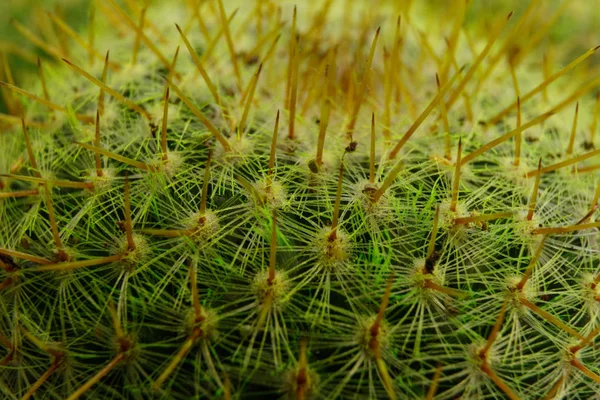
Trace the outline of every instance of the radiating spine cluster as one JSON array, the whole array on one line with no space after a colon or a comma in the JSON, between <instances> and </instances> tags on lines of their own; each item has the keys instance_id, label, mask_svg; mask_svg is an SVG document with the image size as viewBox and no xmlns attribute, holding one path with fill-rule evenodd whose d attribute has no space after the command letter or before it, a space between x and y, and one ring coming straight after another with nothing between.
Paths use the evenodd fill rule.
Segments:
<instances>
[{"instance_id":1,"label":"radiating spine cluster","mask_svg":"<svg viewBox=\"0 0 600 400\"><path fill-rule=\"evenodd\" d=\"M347 2L322 0L311 10L276 1L189 0L176 5L125 1L127 9L110 0L92 2L87 32L76 32L58 13L49 13L53 38L15 21L14 28L58 63L37 60L37 80L17 87L6 61L0 88L10 114L1 114L0 207L0 393L9 398L226 398L325 398L524 399L593 398L600 386L599 354L594 343L600 331L600 305L596 211L600 195L594 142L600 101L587 98L600 82L584 69L599 47L590 49L554 73L548 55L538 66L536 49L566 7L559 7L547 20L533 17L541 2L531 0L525 9L491 21L487 39L480 42L466 26L467 2L460 1L446 27L435 26L412 1Z\"/></svg>"}]
</instances>

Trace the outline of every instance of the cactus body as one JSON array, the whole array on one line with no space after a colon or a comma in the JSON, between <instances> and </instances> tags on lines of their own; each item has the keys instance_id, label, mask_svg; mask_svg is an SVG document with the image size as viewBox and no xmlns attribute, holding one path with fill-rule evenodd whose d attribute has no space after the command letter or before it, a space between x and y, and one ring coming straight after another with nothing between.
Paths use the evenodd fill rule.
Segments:
<instances>
[{"instance_id":1,"label":"cactus body","mask_svg":"<svg viewBox=\"0 0 600 400\"><path fill-rule=\"evenodd\" d=\"M596 347L600 304L596 210L599 197L594 136L599 106L590 94L600 82L585 70L596 49L562 61L562 71L550 60L540 63L538 32L551 28L551 17L534 18L537 0L513 15L490 15L485 36L464 21L470 7L459 1L440 28L412 2L309 2L294 9L289 2L208 1L121 6L112 0L96 3L86 32L74 32L56 13L49 16L60 35L38 45L56 61L44 61L22 89L6 78L0 87L8 110L0 138L0 392L4 398L117 399L291 398L491 399L596 398L600 385L600 355ZM16 23L29 39L38 33Z\"/></svg>"}]
</instances>

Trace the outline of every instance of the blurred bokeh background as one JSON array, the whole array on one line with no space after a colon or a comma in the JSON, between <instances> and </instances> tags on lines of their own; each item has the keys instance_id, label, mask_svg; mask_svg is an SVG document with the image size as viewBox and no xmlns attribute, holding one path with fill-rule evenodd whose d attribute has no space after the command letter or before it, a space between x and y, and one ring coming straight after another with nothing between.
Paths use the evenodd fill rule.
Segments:
<instances>
[{"instance_id":1,"label":"blurred bokeh background","mask_svg":"<svg viewBox=\"0 0 600 400\"><path fill-rule=\"evenodd\" d=\"M551 27L537 46L543 48L551 45L559 50L560 56L567 60L600 43L600 0L463 0L469 2L464 25L477 37L486 36L487 22L496 19L513 9L518 16L533 2L537 3L531 17L530 29L542 28L548 21L552 21ZM43 51L20 33L11 22L13 20L26 26L45 40L59 47L61 42L70 41L53 24L47 13L52 12L58 15L77 31L86 25L93 0L0 0L0 51L2 55L0 73L0 80L7 81L5 62L9 65L14 80L18 83L28 75L36 71L36 56L51 60ZM443 24L450 14L454 13L460 0L412 0L412 11L426 15L430 19L439 21ZM390 1L410 2L408 0L333 0L338 2L342 7L346 4L367 1L371 3ZM316 7L325 0L296 0L291 3L309 7ZM164 0L119 0L120 3L136 3L140 5ZM240 4L254 7L255 0L246 0ZM268 0L273 3L290 4L290 0ZM6 111L3 102L0 97L0 111ZM172 1L212 1L210 0L167 0ZM598 65L598 56L591 61ZM240 2L236 0L231 0L239 6ZM225 0L226 7L230 0Z\"/></svg>"}]
</instances>

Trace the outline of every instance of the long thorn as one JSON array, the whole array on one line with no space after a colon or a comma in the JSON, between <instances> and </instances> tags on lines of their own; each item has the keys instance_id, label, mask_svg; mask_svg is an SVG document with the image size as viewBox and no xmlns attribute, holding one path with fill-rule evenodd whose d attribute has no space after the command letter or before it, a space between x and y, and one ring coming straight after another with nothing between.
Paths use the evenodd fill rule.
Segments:
<instances>
[{"instance_id":1,"label":"long thorn","mask_svg":"<svg viewBox=\"0 0 600 400\"><path fill-rule=\"evenodd\" d=\"M508 132L505 134L489 142L461 159L461 164L466 164L478 156L492 149L502 143L521 133L522 132L531 127L541 123L556 113L557 109L553 109L537 117L525 124L520 127Z\"/></svg>"},{"instance_id":2,"label":"long thorn","mask_svg":"<svg viewBox=\"0 0 600 400\"><path fill-rule=\"evenodd\" d=\"M539 161L534 185L529 204L527 218L528 222L532 220L535 210L537 200L538 192L540 181L542 166L542 160L540 157Z\"/></svg>"},{"instance_id":3,"label":"long thorn","mask_svg":"<svg viewBox=\"0 0 600 400\"><path fill-rule=\"evenodd\" d=\"M583 336L578 332L572 328L567 325L559 319L546 311L542 309L535 304L530 301L522 296L520 296L520 302L525 306L538 315L547 321L574 337L579 339L583 339Z\"/></svg>"},{"instance_id":4,"label":"long thorn","mask_svg":"<svg viewBox=\"0 0 600 400\"><path fill-rule=\"evenodd\" d=\"M206 208L208 199L208 186L210 179L210 166L212 154L212 151L209 151L206 162L205 167L203 184L202 189L201 199L199 211L202 217L206 212Z\"/></svg>"},{"instance_id":5,"label":"long thorn","mask_svg":"<svg viewBox=\"0 0 600 400\"><path fill-rule=\"evenodd\" d=\"M46 262L43 264L48 264L40 267L36 267L28 269L28 271L36 272L57 271L70 271L70 270L105 264L107 264L121 260L125 256L122 254L118 254L114 255L104 257L86 260L56 263L52 264Z\"/></svg>"},{"instance_id":6,"label":"long thorn","mask_svg":"<svg viewBox=\"0 0 600 400\"><path fill-rule=\"evenodd\" d=\"M211 132L215 138L222 146L226 152L231 152L231 147L228 141L221 133L211 121L203 114L181 90L180 88L167 78L166 80L168 81L171 88L176 92L178 96L186 105L192 112L207 128Z\"/></svg>"},{"instance_id":7,"label":"long thorn","mask_svg":"<svg viewBox=\"0 0 600 400\"><path fill-rule=\"evenodd\" d=\"M520 162L521 149L522 139L522 131L515 135L515 154L513 164L515 166L519 166ZM517 129L520 129L522 125L522 121L521 104L520 98L517 98L517 104L518 102L517 111Z\"/></svg>"},{"instance_id":8,"label":"long thorn","mask_svg":"<svg viewBox=\"0 0 600 400\"><path fill-rule=\"evenodd\" d=\"M141 10L139 22L137 30L133 47L133 52L131 64L134 65L137 63L137 55L139 50L141 33L143 33L144 26L145 20L145 15L147 10L147 6L146 4Z\"/></svg>"},{"instance_id":9,"label":"long thorn","mask_svg":"<svg viewBox=\"0 0 600 400\"><path fill-rule=\"evenodd\" d=\"M442 118L444 130L445 146L445 155L446 159L450 160L452 159L451 152L451 141L449 125L446 109L444 101L440 101L439 106L440 104L440 111ZM436 82L439 93L441 86L439 77L436 72Z\"/></svg>"},{"instance_id":10,"label":"long thorn","mask_svg":"<svg viewBox=\"0 0 600 400\"><path fill-rule=\"evenodd\" d=\"M128 175L125 175L124 184L124 205L125 223L124 223L128 245L128 250L131 251L135 250L136 246L133 237L133 231L131 215L130 196L130 190L129 179Z\"/></svg>"},{"instance_id":11,"label":"long thorn","mask_svg":"<svg viewBox=\"0 0 600 400\"><path fill-rule=\"evenodd\" d=\"M86 393L89 389L97 383L113 369L122 361L124 360L126 356L124 353L121 353L116 356L104 367L97 373L87 381L65 400L76 400Z\"/></svg>"},{"instance_id":12,"label":"long thorn","mask_svg":"<svg viewBox=\"0 0 600 400\"><path fill-rule=\"evenodd\" d=\"M33 151L31 143L26 125L24 119L21 119L23 135L24 135L25 142L28 155L30 162L34 172L34 175L39 178L41 177L39 170Z\"/></svg>"},{"instance_id":13,"label":"long thorn","mask_svg":"<svg viewBox=\"0 0 600 400\"><path fill-rule=\"evenodd\" d=\"M392 184L403 167L403 162L399 159L387 175L382 184L377 191L373 194L372 199L373 202L377 202L385 192Z\"/></svg>"},{"instance_id":14,"label":"long thorn","mask_svg":"<svg viewBox=\"0 0 600 400\"><path fill-rule=\"evenodd\" d=\"M543 55L542 62L542 69L544 81L547 81L550 74L550 64L549 60L548 53L544 53ZM542 94L544 100L547 104L549 102L548 95L547 87L544 87Z\"/></svg>"},{"instance_id":15,"label":"long thorn","mask_svg":"<svg viewBox=\"0 0 600 400\"><path fill-rule=\"evenodd\" d=\"M316 163L319 168L322 164L322 159L327 128L328 128L330 111L330 100L329 96L330 94L329 79L328 77L329 73L330 65L326 65L325 69L324 88L324 94L321 105L320 115L319 130L319 134L317 144Z\"/></svg>"},{"instance_id":16,"label":"long thorn","mask_svg":"<svg viewBox=\"0 0 600 400\"><path fill-rule=\"evenodd\" d=\"M491 35L486 45L475 60L465 75L459 83L454 91L450 95L449 99L446 104L447 111L449 111L454 103L462 92L469 81L472 77L479 66L488 53L508 22L514 13L510 12L506 19Z\"/></svg>"},{"instance_id":17,"label":"long thorn","mask_svg":"<svg viewBox=\"0 0 600 400\"><path fill-rule=\"evenodd\" d=\"M76 42L83 48L87 50L90 56L90 65L91 65L95 57L102 59L105 57L102 54L95 50L93 46L93 38L90 43L86 43L86 41L80 36L64 21L57 15L53 13L47 13L50 17L59 28L62 31L72 38ZM109 66L113 71L118 71L122 68L119 65L111 62ZM92 29L90 25L90 30Z\"/></svg>"},{"instance_id":18,"label":"long thorn","mask_svg":"<svg viewBox=\"0 0 600 400\"><path fill-rule=\"evenodd\" d=\"M165 369L156 380L152 384L152 388L157 391L164 382L173 372L177 366L183 359L191 349L197 340L201 336L200 330L196 330L190 337L188 337L180 349Z\"/></svg>"},{"instance_id":19,"label":"long thorn","mask_svg":"<svg viewBox=\"0 0 600 400\"><path fill-rule=\"evenodd\" d=\"M291 90L293 70L294 70L294 60L296 52L295 48L297 44L296 36L297 34L296 26L297 22L297 8L294 4L293 16L292 20L291 33L289 42L288 53L287 79L286 90L284 94L284 99L286 100L285 107L289 110L289 98Z\"/></svg>"},{"instance_id":20,"label":"long thorn","mask_svg":"<svg viewBox=\"0 0 600 400\"><path fill-rule=\"evenodd\" d=\"M362 106L369 82L371 74L371 69L375 51L380 33L381 28L379 26L371 45L365 68L356 99L354 103L354 107L352 111L351 118L347 128L346 132L351 138L353 133L361 106Z\"/></svg>"},{"instance_id":21,"label":"long thorn","mask_svg":"<svg viewBox=\"0 0 600 400\"><path fill-rule=\"evenodd\" d=\"M461 291L461 290L445 287L436 283L431 279L426 279L424 283L424 288L435 290L441 293L457 298L463 298L468 296L468 293Z\"/></svg>"},{"instance_id":22,"label":"long thorn","mask_svg":"<svg viewBox=\"0 0 600 400\"><path fill-rule=\"evenodd\" d=\"M454 174L453 178L452 195L450 206L450 210L453 212L456 212L456 209L458 200L458 196L460 180L460 173L462 150L462 138L460 138L458 145L456 162Z\"/></svg>"},{"instance_id":23,"label":"long thorn","mask_svg":"<svg viewBox=\"0 0 600 400\"><path fill-rule=\"evenodd\" d=\"M302 339L300 343L300 354L298 364L298 371L296 377L297 388L296 391L296 400L304 400L306 391L307 373L306 339Z\"/></svg>"},{"instance_id":24,"label":"long thorn","mask_svg":"<svg viewBox=\"0 0 600 400\"><path fill-rule=\"evenodd\" d=\"M270 242L269 272L268 278L267 283L268 281L269 286L274 282L275 276L275 270L277 251L277 217L276 212L274 209L272 212L272 226Z\"/></svg>"},{"instance_id":25,"label":"long thorn","mask_svg":"<svg viewBox=\"0 0 600 400\"><path fill-rule=\"evenodd\" d=\"M590 138L589 142L592 148L594 146L596 128L597 128L598 115L600 112L600 91L598 91L596 95L596 100L593 112L592 121L591 125L590 126Z\"/></svg>"},{"instance_id":26,"label":"long thorn","mask_svg":"<svg viewBox=\"0 0 600 400\"><path fill-rule=\"evenodd\" d=\"M105 104L105 95L104 90L101 86L98 99L98 106L97 110L100 112L100 116L104 114ZM106 82L107 74L108 70L109 56L109 51L107 51L105 56L104 59L104 64L101 79L101 81L104 85Z\"/></svg>"},{"instance_id":27,"label":"long thorn","mask_svg":"<svg viewBox=\"0 0 600 400\"><path fill-rule=\"evenodd\" d=\"M89 62L92 67L94 64L94 56L95 54L93 50L95 50L94 46L95 44L95 14L96 8L94 4L91 4L90 7L87 28L88 26L88 34L89 56ZM102 56L100 53L100 59Z\"/></svg>"},{"instance_id":28,"label":"long thorn","mask_svg":"<svg viewBox=\"0 0 600 400\"><path fill-rule=\"evenodd\" d=\"M486 343L479 353L482 358L486 357L488 352L497 338L503 323L507 309L508 305L508 300L504 300L502 307L494 325Z\"/></svg>"},{"instance_id":29,"label":"long thorn","mask_svg":"<svg viewBox=\"0 0 600 400\"><path fill-rule=\"evenodd\" d=\"M569 140L569 143L566 152L567 155L571 155L573 151L574 144L577 130L578 117L579 109L579 102L577 102L576 105L571 132Z\"/></svg>"},{"instance_id":30,"label":"long thorn","mask_svg":"<svg viewBox=\"0 0 600 400\"><path fill-rule=\"evenodd\" d=\"M231 35L228 19L226 15L223 3L223 0L218 0L218 5L221 23L224 28L224 34L229 52L235 75L238 89L240 91L242 90L243 86L240 70L236 53Z\"/></svg>"},{"instance_id":31,"label":"long thorn","mask_svg":"<svg viewBox=\"0 0 600 400\"><path fill-rule=\"evenodd\" d=\"M537 94L557 79L581 63L597 51L600 47L600 46L596 46L585 53L559 71L549 77L540 84L525 94L520 97L521 103L524 103ZM517 106L517 102L515 101L486 122L488 125L492 125L500 121L508 113Z\"/></svg>"},{"instance_id":32,"label":"long thorn","mask_svg":"<svg viewBox=\"0 0 600 400\"><path fill-rule=\"evenodd\" d=\"M98 153L110 158L124 163L140 169L148 171L152 171L153 167L144 163L140 161L134 160L110 151L88 144L84 143L75 142L73 143L93 152Z\"/></svg>"},{"instance_id":33,"label":"long thorn","mask_svg":"<svg viewBox=\"0 0 600 400\"><path fill-rule=\"evenodd\" d=\"M189 236L193 235L196 231L195 229L183 229L179 230L159 229L139 229L138 231L144 234L153 236L166 237L176 237Z\"/></svg>"},{"instance_id":34,"label":"long thorn","mask_svg":"<svg viewBox=\"0 0 600 400\"><path fill-rule=\"evenodd\" d=\"M523 24L523 23L529 19L531 14L538 7L539 0L532 0L525 11L516 22L509 33L508 33L499 49L489 61L487 67L480 76L478 83L473 93L473 97L478 93L485 80L486 80L497 65L499 61L503 59L508 52L509 47L520 32L520 28Z\"/></svg>"},{"instance_id":35,"label":"long thorn","mask_svg":"<svg viewBox=\"0 0 600 400\"><path fill-rule=\"evenodd\" d=\"M44 372L21 398L21 400L27 400L31 398L36 392L48 379L60 366L60 359L55 358L50 367Z\"/></svg>"},{"instance_id":36,"label":"long thorn","mask_svg":"<svg viewBox=\"0 0 600 400\"><path fill-rule=\"evenodd\" d=\"M430 257L434 254L435 248L435 243L437 235L438 230L439 218L439 204L436 208L436 209L434 217L432 230L430 238L426 255L426 260L430 259Z\"/></svg>"},{"instance_id":37,"label":"long thorn","mask_svg":"<svg viewBox=\"0 0 600 400\"><path fill-rule=\"evenodd\" d=\"M48 101L50 101L49 93L47 87L42 65L41 60L38 56L37 61L38 73L40 77L40 81L42 85L43 95L44 93L44 98Z\"/></svg>"},{"instance_id":38,"label":"long thorn","mask_svg":"<svg viewBox=\"0 0 600 400\"><path fill-rule=\"evenodd\" d=\"M437 391L438 386L440 377L441 377L442 368L442 364L438 362L433 378L431 384L427 393L426 400L433 400Z\"/></svg>"},{"instance_id":39,"label":"long thorn","mask_svg":"<svg viewBox=\"0 0 600 400\"><path fill-rule=\"evenodd\" d=\"M561 374L560 379L557 380L543 400L551 400L555 398L564 382L564 375ZM567 1L565 1L565 5L566 4L570 3Z\"/></svg>"},{"instance_id":40,"label":"long thorn","mask_svg":"<svg viewBox=\"0 0 600 400\"><path fill-rule=\"evenodd\" d=\"M41 184L49 184L53 186L70 188L87 189L93 189L94 187L92 183L88 182L82 182L62 180L46 179L35 177L21 175L7 174L0 174L0 177L4 177L24 181Z\"/></svg>"},{"instance_id":41,"label":"long thorn","mask_svg":"<svg viewBox=\"0 0 600 400\"><path fill-rule=\"evenodd\" d=\"M296 39L295 51L293 59L292 73L291 82L291 86L289 98L289 113L288 138L293 140L295 136L295 123L296 115L297 93L298 89L299 69L299 48L298 39Z\"/></svg>"},{"instance_id":42,"label":"long thorn","mask_svg":"<svg viewBox=\"0 0 600 400\"><path fill-rule=\"evenodd\" d=\"M488 214L472 215L474 216L456 218L453 222L457 225L460 225L473 223L486 221L498 219L503 218L509 218L513 216L513 212L499 212L497 213Z\"/></svg>"},{"instance_id":43,"label":"long thorn","mask_svg":"<svg viewBox=\"0 0 600 400\"><path fill-rule=\"evenodd\" d=\"M206 62L210 58L220 39L224 32L224 26L220 26L219 30L218 30L213 39L209 43L206 49L201 58L201 62ZM236 8L230 15L228 21L230 25L234 18L237 14L240 8Z\"/></svg>"},{"instance_id":44,"label":"long thorn","mask_svg":"<svg viewBox=\"0 0 600 400\"><path fill-rule=\"evenodd\" d=\"M596 187L596 188L593 199L590 205L590 210L595 209L597 208L599 199L600 197L600 182L599 182Z\"/></svg>"},{"instance_id":45,"label":"long thorn","mask_svg":"<svg viewBox=\"0 0 600 400\"><path fill-rule=\"evenodd\" d=\"M10 20L11 24L29 41L43 50L50 55L51 55L59 60L63 57L62 51L47 43L32 32L24 26L15 20Z\"/></svg>"},{"instance_id":46,"label":"long thorn","mask_svg":"<svg viewBox=\"0 0 600 400\"><path fill-rule=\"evenodd\" d=\"M221 99L218 92L216 88L203 66L201 61L196 52L190 43L188 39L181 29L179 25L175 24L178 31L188 51L191 56L193 61L212 95L216 102L219 107L222 107Z\"/></svg>"},{"instance_id":47,"label":"long thorn","mask_svg":"<svg viewBox=\"0 0 600 400\"><path fill-rule=\"evenodd\" d=\"M32 190L17 191L9 192L0 192L0 199L13 198L25 197L37 195L39 194L39 191L36 189Z\"/></svg>"},{"instance_id":48,"label":"long thorn","mask_svg":"<svg viewBox=\"0 0 600 400\"><path fill-rule=\"evenodd\" d=\"M578 369L585 375L589 378L593 380L597 383L600 384L600 376L595 373L588 368L584 365L577 359L573 358L570 362L574 367Z\"/></svg>"},{"instance_id":49,"label":"long thorn","mask_svg":"<svg viewBox=\"0 0 600 400\"><path fill-rule=\"evenodd\" d=\"M6 255L14 258L26 260L38 264L46 265L47 264L52 264L53 262L45 258L40 257L21 252L14 250L0 248L0 254Z\"/></svg>"},{"instance_id":50,"label":"long thorn","mask_svg":"<svg viewBox=\"0 0 600 400\"><path fill-rule=\"evenodd\" d=\"M378 312L374 321L370 328L370 331L372 339L371 340L375 339L376 341L379 333L379 330L384 317L384 314L388 305L391 293L392 287L395 277L396 276L392 273L387 281L386 287Z\"/></svg>"},{"instance_id":51,"label":"long thorn","mask_svg":"<svg viewBox=\"0 0 600 400\"><path fill-rule=\"evenodd\" d=\"M508 385L494 372L485 360L481 367L482 371L488 375L490 379L494 382L499 389L507 395L510 400L520 400L520 397L512 391Z\"/></svg>"},{"instance_id":52,"label":"long thorn","mask_svg":"<svg viewBox=\"0 0 600 400\"><path fill-rule=\"evenodd\" d=\"M247 97L245 106L244 107L242 116L239 124L238 125L238 135L242 136L245 129L246 122L250 108L254 98L254 95L263 65L261 62L251 82L249 93Z\"/></svg>"},{"instance_id":53,"label":"long thorn","mask_svg":"<svg viewBox=\"0 0 600 400\"><path fill-rule=\"evenodd\" d=\"M9 89L33 100L53 110L59 111L68 114L69 110L65 107L61 106L57 104L35 95L31 93L20 88L5 82L0 81L0 87L5 87ZM75 117L79 120L83 122L93 122L93 118L88 116L79 114L75 114Z\"/></svg>"},{"instance_id":54,"label":"long thorn","mask_svg":"<svg viewBox=\"0 0 600 400\"><path fill-rule=\"evenodd\" d=\"M516 65L520 63L527 55L531 54L531 50L542 40L547 37L550 29L555 23L559 18L564 11L566 7L571 3L567 0L563 1L561 5L555 12L547 21L544 25L540 27L536 26L536 28L532 38L522 47L514 59L512 60Z\"/></svg>"},{"instance_id":55,"label":"long thorn","mask_svg":"<svg viewBox=\"0 0 600 400\"><path fill-rule=\"evenodd\" d=\"M107 306L107 308L111 317L112 322L114 331L115 331L115 337L120 339L125 337L125 335L121 322L119 318L119 314L115 308L113 303L110 299Z\"/></svg>"},{"instance_id":56,"label":"long thorn","mask_svg":"<svg viewBox=\"0 0 600 400\"><path fill-rule=\"evenodd\" d=\"M344 162L343 157L340 164L338 180L337 185L336 196L334 205L334 209L332 218L331 231L329 238L330 242L331 241L335 240L337 236L337 230L339 218L340 208L341 202L342 188L344 168Z\"/></svg>"},{"instance_id":57,"label":"long thorn","mask_svg":"<svg viewBox=\"0 0 600 400\"><path fill-rule=\"evenodd\" d=\"M593 228L600 227L600 222L592 222L594 223L578 224L568 226L558 227L547 227L537 228L531 231L532 234L538 234L545 235L554 234L567 233L575 231L584 230Z\"/></svg>"},{"instance_id":58,"label":"long thorn","mask_svg":"<svg viewBox=\"0 0 600 400\"><path fill-rule=\"evenodd\" d=\"M57 223L53 204L51 188L46 184L44 187L44 197L48 213L49 220L52 233L57 250L60 261L65 261L68 259L68 255L65 253L63 245L60 236Z\"/></svg>"},{"instance_id":59,"label":"long thorn","mask_svg":"<svg viewBox=\"0 0 600 400\"><path fill-rule=\"evenodd\" d=\"M267 175L267 181L268 187L270 186L272 177L274 171L276 156L276 152L279 127L279 122L280 112L278 109L277 113L273 132L271 145L269 161Z\"/></svg>"},{"instance_id":60,"label":"long thorn","mask_svg":"<svg viewBox=\"0 0 600 400\"><path fill-rule=\"evenodd\" d=\"M460 71L457 71L453 77L448 81L444 84L437 94L419 116L415 122L411 125L407 131L400 140L395 146L390 153L389 156L390 159L394 159L398 153L418 128L430 114L437 104L451 87L454 83L456 79L460 76Z\"/></svg>"},{"instance_id":61,"label":"long thorn","mask_svg":"<svg viewBox=\"0 0 600 400\"><path fill-rule=\"evenodd\" d=\"M144 117L149 121L152 121L152 116L144 109L140 106L134 103L115 90L111 88L103 82L97 79L84 70L65 59L62 59L69 67L95 85L102 89L113 97L121 102L128 107L137 112Z\"/></svg>"},{"instance_id":62,"label":"long thorn","mask_svg":"<svg viewBox=\"0 0 600 400\"><path fill-rule=\"evenodd\" d=\"M373 111L371 121L370 149L370 155L369 162L370 160L369 176L369 182L374 185L375 181L375 145L376 141L375 124L375 115Z\"/></svg>"},{"instance_id":63,"label":"long thorn","mask_svg":"<svg viewBox=\"0 0 600 400\"><path fill-rule=\"evenodd\" d=\"M151 31L158 37L158 41L163 44L167 44L168 43L166 39L159 28L154 24L153 24L151 20L146 20L146 24ZM125 0L125 2L128 7L133 13L137 15L141 13L141 8L145 5L150 3L135 4L137 3L133 0Z\"/></svg>"},{"instance_id":64,"label":"long thorn","mask_svg":"<svg viewBox=\"0 0 600 400\"><path fill-rule=\"evenodd\" d=\"M162 54L158 48L154 43L154 41L150 39L126 13L118 6L114 0L106 0L117 12L129 27L131 29L135 32L149 49L154 53L164 66L164 67L169 68L170 63L166 57ZM179 74L176 73L175 77L180 78Z\"/></svg>"},{"instance_id":65,"label":"long thorn","mask_svg":"<svg viewBox=\"0 0 600 400\"><path fill-rule=\"evenodd\" d=\"M203 318L202 306L201 306L198 292L197 281L197 268L195 262L190 261L189 264L190 283L191 291L192 302L194 310L195 316L195 322L200 322Z\"/></svg>"},{"instance_id":66,"label":"long thorn","mask_svg":"<svg viewBox=\"0 0 600 400\"><path fill-rule=\"evenodd\" d=\"M100 112L98 109L96 112L95 129L94 146L100 148ZM103 175L101 157L100 153L94 153L95 159L96 172L98 177L102 177Z\"/></svg>"},{"instance_id":67,"label":"long thorn","mask_svg":"<svg viewBox=\"0 0 600 400\"><path fill-rule=\"evenodd\" d=\"M169 101L169 97L170 91L167 82L167 87L165 91L164 101L163 108L163 117L161 127L161 144L162 158L163 162L168 161L167 135L168 115Z\"/></svg>"},{"instance_id":68,"label":"long thorn","mask_svg":"<svg viewBox=\"0 0 600 400\"><path fill-rule=\"evenodd\" d=\"M532 170L527 173L525 177L530 177L537 174L541 174L553 171L585 160L600 154L600 149L597 149L579 156L571 158L555 164L542 168L538 171L539 170Z\"/></svg>"}]
</instances>

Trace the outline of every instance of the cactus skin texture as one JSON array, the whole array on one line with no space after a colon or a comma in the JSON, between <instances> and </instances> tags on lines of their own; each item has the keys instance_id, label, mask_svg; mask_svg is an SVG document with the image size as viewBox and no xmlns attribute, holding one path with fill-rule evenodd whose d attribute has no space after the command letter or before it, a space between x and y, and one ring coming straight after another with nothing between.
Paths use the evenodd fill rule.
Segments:
<instances>
[{"instance_id":1,"label":"cactus skin texture","mask_svg":"<svg viewBox=\"0 0 600 400\"><path fill-rule=\"evenodd\" d=\"M595 339L600 333L600 282L597 210L600 192L597 179L596 120L600 107L594 93L600 81L593 71L595 47L574 56L544 41L564 8L532 0L514 13L496 13L467 24L470 4L461 1L432 15L425 2L324 0L312 2L215 0L150 3L95 1L85 31L75 31L56 13L48 14L46 30L14 22L15 28L47 54L37 73L15 84L6 62L0 87L8 113L0 115L0 396L5 399L220 399L273 398L299 399L597 399L600 388L600 354Z\"/></svg>"}]
</instances>

